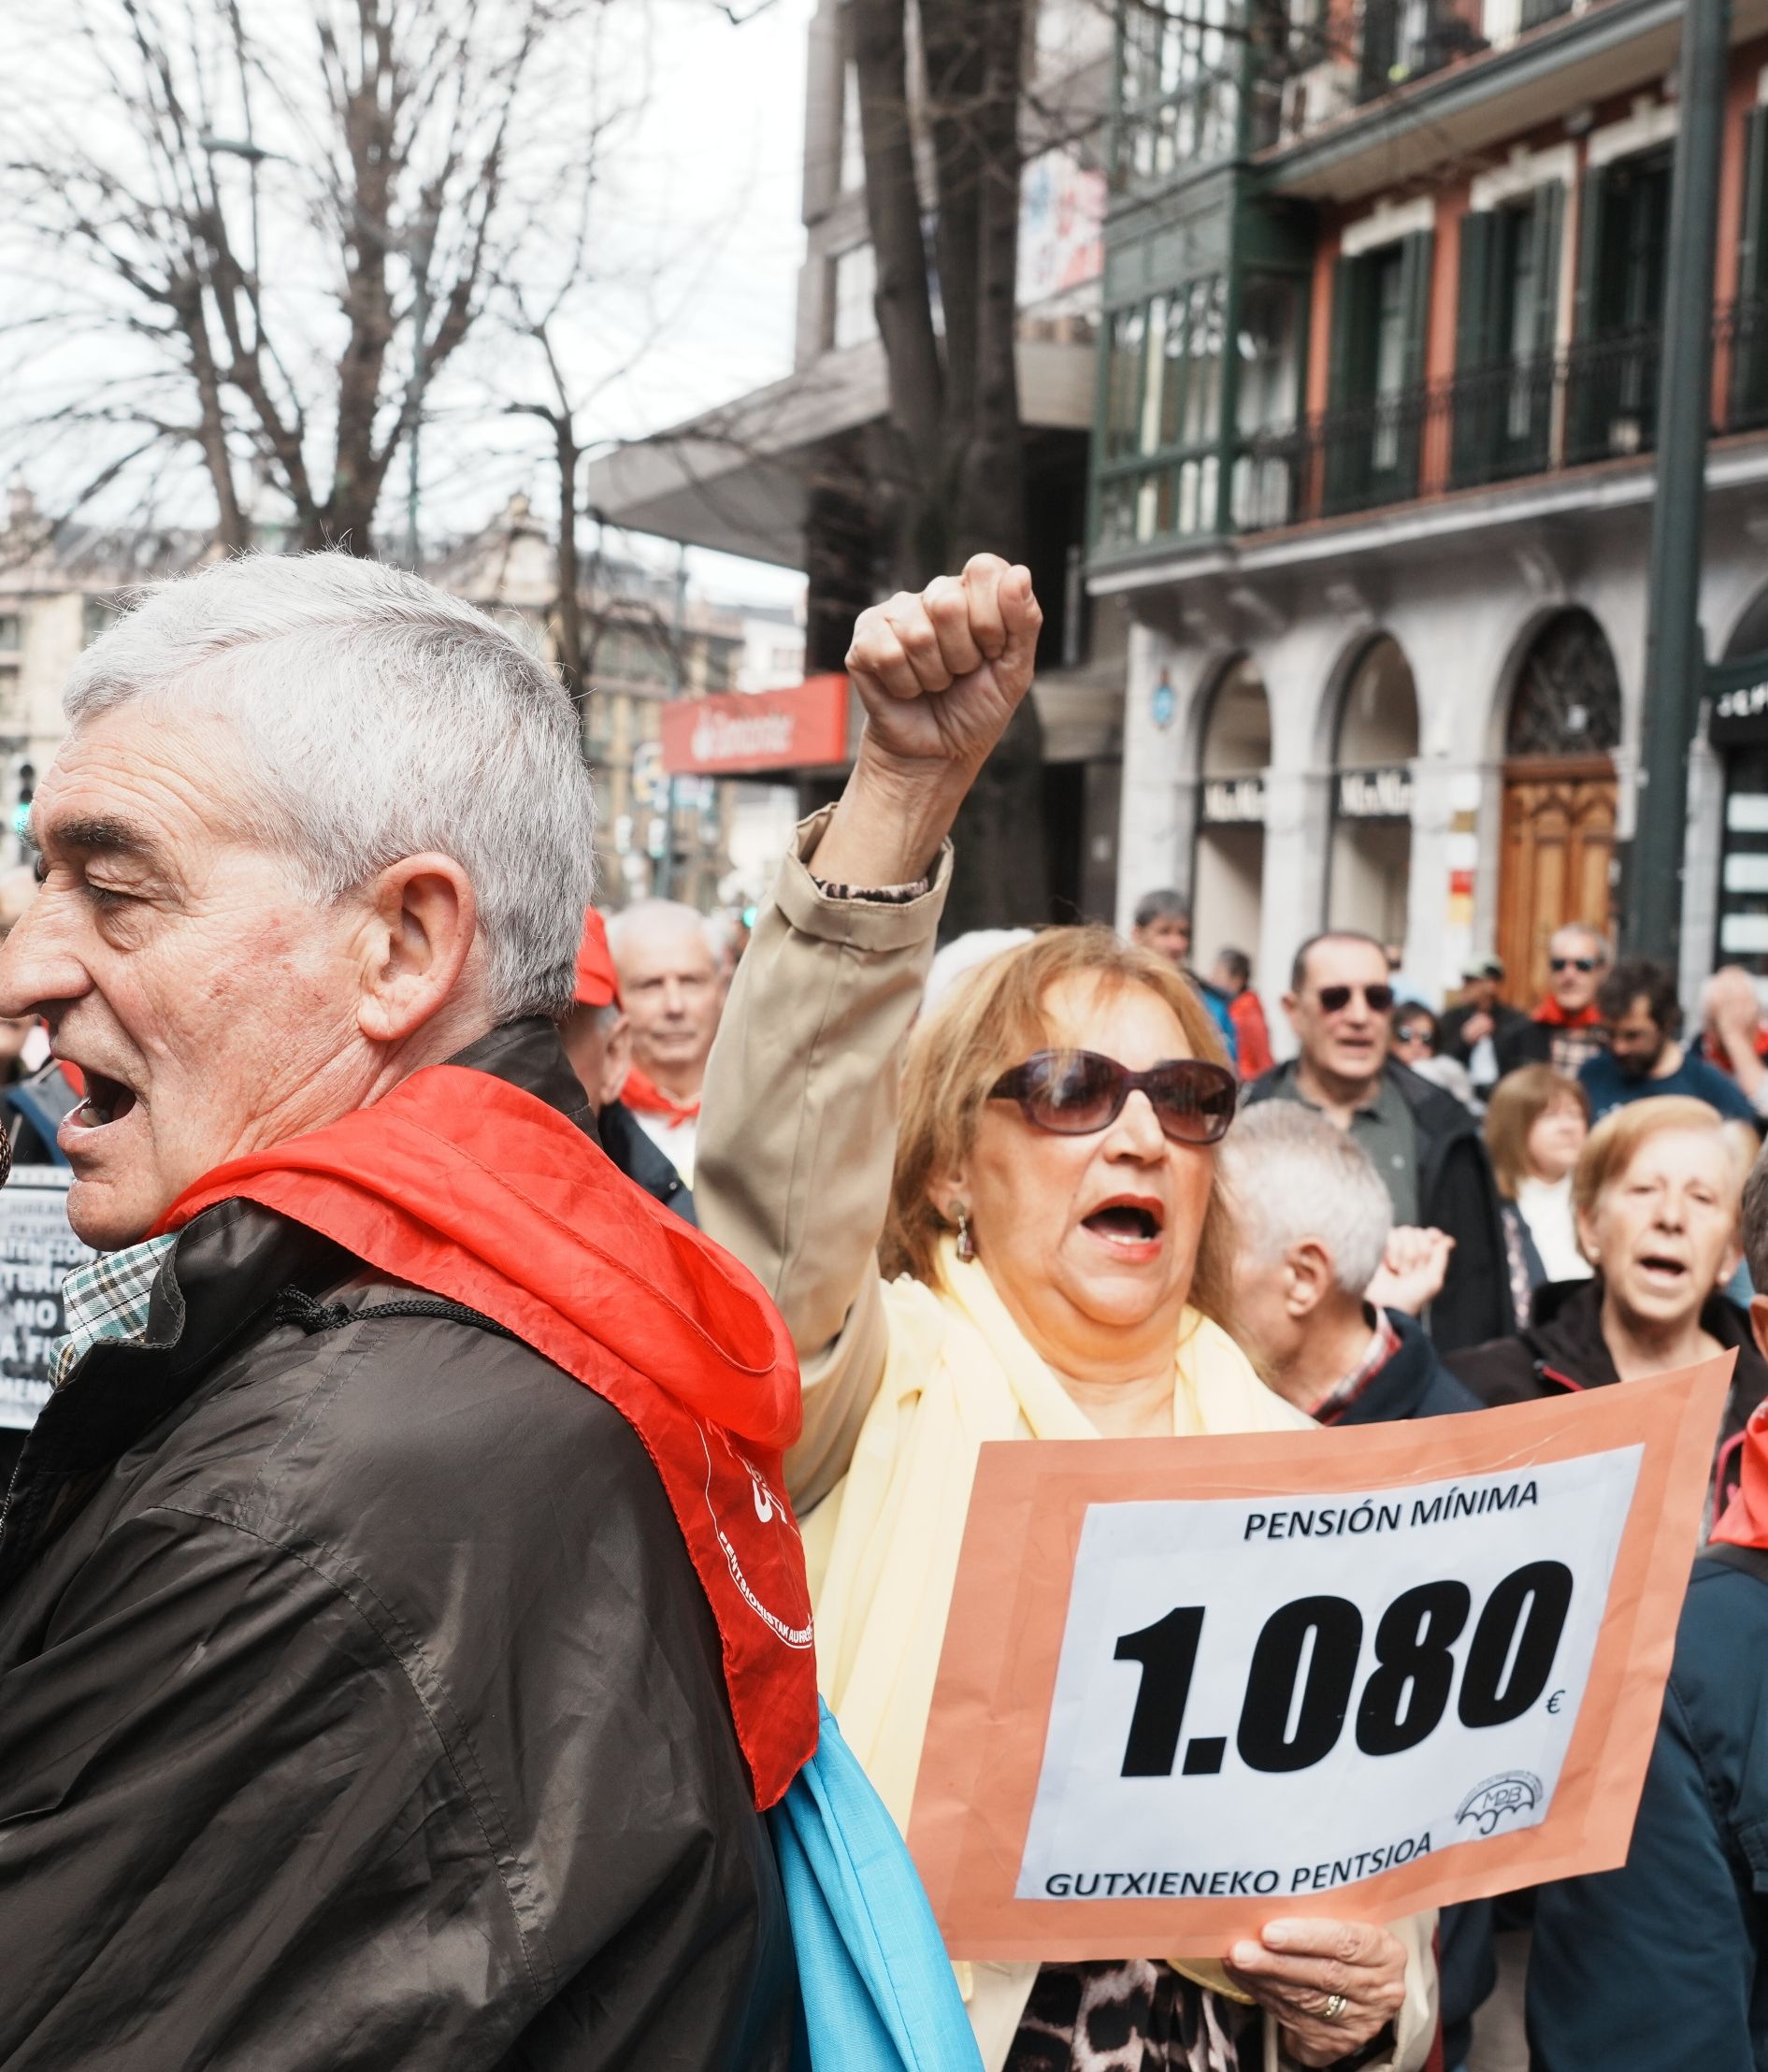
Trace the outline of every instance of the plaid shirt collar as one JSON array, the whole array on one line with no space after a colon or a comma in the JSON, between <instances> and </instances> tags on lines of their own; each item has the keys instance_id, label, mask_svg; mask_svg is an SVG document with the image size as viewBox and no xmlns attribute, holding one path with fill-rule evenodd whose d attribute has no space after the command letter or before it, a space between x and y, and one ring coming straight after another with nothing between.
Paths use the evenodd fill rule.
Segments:
<instances>
[{"instance_id":1,"label":"plaid shirt collar","mask_svg":"<svg viewBox=\"0 0 1768 2072\"><path fill-rule=\"evenodd\" d=\"M52 1387L62 1388L85 1352L100 1342L139 1339L146 1332L152 1288L164 1259L177 1244L177 1234L171 1232L100 1257L68 1274L63 1284L65 1334L55 1341L50 1357Z\"/></svg>"},{"instance_id":2,"label":"plaid shirt collar","mask_svg":"<svg viewBox=\"0 0 1768 2072\"><path fill-rule=\"evenodd\" d=\"M1401 1339L1384 1309L1374 1309L1375 1323L1369 1345L1358 1365L1339 1382L1312 1413L1317 1422L1333 1422L1355 1402L1400 1348Z\"/></svg>"}]
</instances>

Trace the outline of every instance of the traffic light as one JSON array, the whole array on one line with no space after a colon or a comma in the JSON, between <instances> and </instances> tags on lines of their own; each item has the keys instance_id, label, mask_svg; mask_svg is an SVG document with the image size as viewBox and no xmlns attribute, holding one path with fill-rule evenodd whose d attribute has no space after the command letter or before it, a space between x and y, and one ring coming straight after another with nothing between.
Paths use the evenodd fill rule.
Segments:
<instances>
[{"instance_id":1,"label":"traffic light","mask_svg":"<svg viewBox=\"0 0 1768 2072\"><path fill-rule=\"evenodd\" d=\"M34 765L26 759L16 766L17 798L12 812L12 826L15 836L22 842L26 838L34 796L36 773Z\"/></svg>"}]
</instances>

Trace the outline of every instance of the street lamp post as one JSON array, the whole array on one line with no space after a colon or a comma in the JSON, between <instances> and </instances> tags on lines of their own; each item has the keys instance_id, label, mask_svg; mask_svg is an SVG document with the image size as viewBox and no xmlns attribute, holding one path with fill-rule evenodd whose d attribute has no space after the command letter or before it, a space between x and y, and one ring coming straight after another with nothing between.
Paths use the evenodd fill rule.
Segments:
<instances>
[{"instance_id":1,"label":"street lamp post","mask_svg":"<svg viewBox=\"0 0 1768 2072\"><path fill-rule=\"evenodd\" d=\"M1634 832L1626 874L1623 940L1630 950L1676 966L1680 940L1689 754L1707 686L1706 656L1700 612L1706 452L1710 425L1717 223L1730 0L1684 0L1679 73L1679 116L1674 165L1658 432L1656 491L1652 518L1644 703Z\"/></svg>"}]
</instances>

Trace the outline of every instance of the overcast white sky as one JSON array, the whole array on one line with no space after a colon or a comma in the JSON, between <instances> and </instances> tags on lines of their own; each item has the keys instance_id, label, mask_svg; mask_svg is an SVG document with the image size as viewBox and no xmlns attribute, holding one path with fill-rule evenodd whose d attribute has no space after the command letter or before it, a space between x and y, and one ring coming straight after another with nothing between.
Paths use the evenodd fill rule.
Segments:
<instances>
[{"instance_id":1,"label":"overcast white sky","mask_svg":"<svg viewBox=\"0 0 1768 2072\"><path fill-rule=\"evenodd\" d=\"M807 32L814 0L732 0L741 25L728 22L712 0L610 0L605 30L579 51L596 51L594 75L565 88L547 119L591 124L599 109L648 98L624 123L596 194L588 288L572 299L561 347L580 399L579 444L641 437L782 376L790 370L797 276L805 242L799 213ZM558 501L548 432L533 417L510 416L505 407L545 393L544 374L504 328L482 323L437 386L423 450L425 530L470 531L489 522L518 489L549 519ZM0 222L0 308L16 316L67 310L51 351L40 350L44 331L20 332L3 371L20 424L39 423L64 401L132 395L137 367L113 316L125 298L36 247ZM39 81L44 152L57 150L58 122L98 157L134 151L129 131L101 107L97 122L67 65L85 47L69 42L61 0L12 0L21 11L12 56ZM299 242L300 223L285 212L271 238L283 333L323 371L338 322L324 249ZM23 435L0 459L52 505L63 472L96 473L83 453ZM697 578L712 593L785 601L802 585L788 572L697 555ZM261 34L288 36L294 77L310 64L312 0L251 0L249 14ZM202 522L213 502L190 451L154 509L160 522ZM283 168L302 147L287 128L267 134L261 100L258 136L272 144L262 180L266 209L294 208L299 185ZM142 484L127 475L93 509L94 516L128 523ZM242 207L244 172L229 159L221 165L224 191ZM391 482L380 525L396 541L398 488ZM215 116L223 135L238 129L237 111Z\"/></svg>"},{"instance_id":2,"label":"overcast white sky","mask_svg":"<svg viewBox=\"0 0 1768 2072\"><path fill-rule=\"evenodd\" d=\"M641 232L669 267L657 300L668 318L661 336L607 399L605 435L640 437L790 371L798 271L805 245L799 218L807 35L812 0L776 0L738 28L723 21L707 0L656 0L654 93L622 175L623 189L640 213ZM709 589L788 599L802 584L784 571L709 554L695 556L698 579ZM757 0L736 0L739 14L750 13Z\"/></svg>"}]
</instances>

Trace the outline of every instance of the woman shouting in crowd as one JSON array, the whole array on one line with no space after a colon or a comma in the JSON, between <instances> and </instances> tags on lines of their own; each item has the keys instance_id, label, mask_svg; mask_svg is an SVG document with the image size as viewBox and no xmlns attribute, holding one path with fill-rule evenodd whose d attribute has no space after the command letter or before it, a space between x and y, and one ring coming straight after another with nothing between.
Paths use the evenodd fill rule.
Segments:
<instances>
[{"instance_id":1,"label":"woman shouting in crowd","mask_svg":"<svg viewBox=\"0 0 1768 2072\"><path fill-rule=\"evenodd\" d=\"M842 800L803 827L740 969L709 1071L697 1178L704 1226L758 1273L788 1320L804 1366L805 1431L787 1465L816 1597L820 1680L898 1823L907 1823L979 1446L988 1439L1164 1436L1290 1429L1307 1420L1264 1388L1220 1320L1230 1235L1213 1151L1234 1116L1235 1088L1208 1017L1182 973L1099 929L1052 929L970 973L911 1035L952 864L944 841L961 799L1030 683L1040 615L1027 571L981 555L964 572L864 614L848 661L869 724ZM1249 2072L1272 2065L1420 2066L1435 2036L1435 1986L1428 1917L1393 1931L1352 1922L1275 1921L1216 1966L1144 1962L960 1966L985 2065L1022 2072L1136 2062L1149 2072Z\"/></svg>"}]
</instances>

